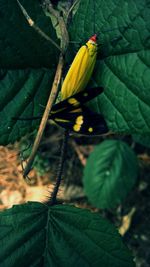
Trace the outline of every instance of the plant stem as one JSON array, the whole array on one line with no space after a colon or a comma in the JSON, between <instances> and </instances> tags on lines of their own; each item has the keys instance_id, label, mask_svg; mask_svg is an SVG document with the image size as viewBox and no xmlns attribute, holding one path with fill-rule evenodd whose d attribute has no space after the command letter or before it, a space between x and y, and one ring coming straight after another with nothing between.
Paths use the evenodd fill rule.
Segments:
<instances>
[{"instance_id":1,"label":"plant stem","mask_svg":"<svg viewBox=\"0 0 150 267\"><path fill-rule=\"evenodd\" d=\"M52 205L51 206L56 204L57 202L56 197L57 199L57 195L59 188L60 184L61 184L63 169L66 155L67 147L68 137L69 135L68 130L65 130L64 132L64 136L63 141L61 147L61 152L58 168L57 179L52 193L50 199L46 204Z\"/></svg>"},{"instance_id":2,"label":"plant stem","mask_svg":"<svg viewBox=\"0 0 150 267\"><path fill-rule=\"evenodd\" d=\"M19 0L17 0L17 2L23 14L28 22L28 24L44 38L52 44L61 52L63 52L62 50L56 42L49 36L40 29L35 23L29 15L25 9L21 4Z\"/></svg>"},{"instance_id":3,"label":"plant stem","mask_svg":"<svg viewBox=\"0 0 150 267\"><path fill-rule=\"evenodd\" d=\"M53 6L50 0L45 0L44 3L46 8L49 12L51 14L55 17L58 22L59 27L61 35L61 37L59 37L61 42L61 45L60 45L63 52L64 54L68 46L69 41L69 37L68 32L66 26L67 25L67 21L66 20L66 24L63 17L61 16L59 11L53 8Z\"/></svg>"},{"instance_id":4,"label":"plant stem","mask_svg":"<svg viewBox=\"0 0 150 267\"><path fill-rule=\"evenodd\" d=\"M36 138L34 142L32 150L26 166L24 170L23 176L24 178L27 176L31 169L36 153L40 142L46 125L51 109L54 102L56 98L58 92L58 88L60 81L62 73L62 71L64 63L63 55L61 53L59 59L59 60L55 76L52 87L47 104L40 124Z\"/></svg>"}]
</instances>

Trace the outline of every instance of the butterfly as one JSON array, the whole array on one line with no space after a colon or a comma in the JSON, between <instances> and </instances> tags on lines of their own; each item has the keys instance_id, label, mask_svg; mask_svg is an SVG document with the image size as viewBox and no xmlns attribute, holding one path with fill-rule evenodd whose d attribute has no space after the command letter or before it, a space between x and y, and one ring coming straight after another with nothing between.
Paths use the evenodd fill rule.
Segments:
<instances>
[{"instance_id":1,"label":"butterfly","mask_svg":"<svg viewBox=\"0 0 150 267\"><path fill-rule=\"evenodd\" d=\"M92 111L87 107L84 104L97 96L101 93L103 92L103 87L95 87L93 88L87 89L76 94L54 105L53 106L49 116L49 119L53 120L55 123L64 128L68 130L77 134L86 135L90 136L103 134L108 132L108 128L105 120L101 114L96 113ZM39 119L42 117L36 116L38 117L26 118L14 118L12 119L23 120Z\"/></svg>"}]
</instances>

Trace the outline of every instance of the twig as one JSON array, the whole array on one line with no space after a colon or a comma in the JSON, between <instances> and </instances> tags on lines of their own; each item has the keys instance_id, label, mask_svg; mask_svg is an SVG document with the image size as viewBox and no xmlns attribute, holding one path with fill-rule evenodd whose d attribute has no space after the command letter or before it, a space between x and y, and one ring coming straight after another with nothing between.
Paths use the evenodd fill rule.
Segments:
<instances>
[{"instance_id":1,"label":"twig","mask_svg":"<svg viewBox=\"0 0 150 267\"><path fill-rule=\"evenodd\" d=\"M56 98L58 90L58 88L62 74L63 64L64 66L63 54L67 47L69 39L67 29L66 31L66 26L64 22L62 16L60 20L59 18L59 22L60 29L64 29L61 31L66 34L63 35L66 37L64 43L62 38L61 43L61 48L48 36L37 26L20 3L19 0L17 0L17 2L29 24L32 27L42 36L49 41L58 48L61 53L59 58L59 62L57 68L55 76L50 95L48 100L47 105L42 118L38 131L36 138L34 142L30 157L29 158L26 166L24 170L23 176L24 178L27 176L31 169L37 150L43 134L48 118L50 112L53 104ZM55 11L52 6L49 11L53 13L55 12ZM57 13L57 15L58 19L59 17Z\"/></svg>"},{"instance_id":2,"label":"twig","mask_svg":"<svg viewBox=\"0 0 150 267\"><path fill-rule=\"evenodd\" d=\"M80 150L76 143L72 140L72 145L74 148L77 154L82 165L85 166L86 164L86 159L83 154Z\"/></svg>"},{"instance_id":3,"label":"twig","mask_svg":"<svg viewBox=\"0 0 150 267\"><path fill-rule=\"evenodd\" d=\"M56 42L50 37L39 28L28 14L24 7L23 7L19 1L20 0L16 0L23 14L28 22L28 24L44 38L47 40L57 48L62 54L63 51L62 50Z\"/></svg>"},{"instance_id":4,"label":"twig","mask_svg":"<svg viewBox=\"0 0 150 267\"><path fill-rule=\"evenodd\" d=\"M65 156L67 148L68 134L68 130L65 130L64 135L63 142L61 148L61 152L60 159L58 167L58 172L56 181L53 192L52 193L49 201L45 202L47 203L45 204L54 205L58 202L56 201L57 195L59 188L62 178L63 169L65 160Z\"/></svg>"},{"instance_id":5,"label":"twig","mask_svg":"<svg viewBox=\"0 0 150 267\"><path fill-rule=\"evenodd\" d=\"M59 61L56 72L52 87L50 95L41 121L36 138L34 142L30 157L29 158L26 166L24 170L23 176L24 178L27 176L31 169L32 163L33 165L34 158L35 156L40 142L46 125L49 115L50 112L53 104L56 98L58 90L58 88L60 81L62 73L62 71L64 63L63 55L61 54L60 53Z\"/></svg>"},{"instance_id":6,"label":"twig","mask_svg":"<svg viewBox=\"0 0 150 267\"><path fill-rule=\"evenodd\" d=\"M45 0L45 4L47 4L47 8L51 14L53 14L58 20L59 25L61 33L61 48L47 35L37 26L28 14L25 9L18 0L17 1L17 2L23 14L31 27L32 27L43 37L47 40L51 42L61 52L59 59L59 61L56 72L54 80L49 98L40 124L36 138L34 142L32 150L26 166L24 170L23 176L24 178L27 176L31 169L37 150L43 134L52 106L56 98L61 77L62 73L63 65L64 65L63 54L66 50L69 42L69 38L68 33L66 27L66 25L62 16L60 16L59 12L53 8L53 7L50 2L51 1Z\"/></svg>"},{"instance_id":7,"label":"twig","mask_svg":"<svg viewBox=\"0 0 150 267\"><path fill-rule=\"evenodd\" d=\"M75 2L71 2L71 6L69 10L68 11L66 20L68 25L69 22L69 19L71 15L73 10L77 4L78 4L80 0L76 0Z\"/></svg>"},{"instance_id":8,"label":"twig","mask_svg":"<svg viewBox=\"0 0 150 267\"><path fill-rule=\"evenodd\" d=\"M44 3L44 4L46 8L49 12L51 14L56 18L58 22L61 35L61 48L64 53L65 53L66 50L68 46L69 41L69 37L68 32L66 27L67 23L67 22L66 20L66 24L63 17L61 16L59 11L55 9L54 9L52 4L49 0L45 0Z\"/></svg>"}]
</instances>

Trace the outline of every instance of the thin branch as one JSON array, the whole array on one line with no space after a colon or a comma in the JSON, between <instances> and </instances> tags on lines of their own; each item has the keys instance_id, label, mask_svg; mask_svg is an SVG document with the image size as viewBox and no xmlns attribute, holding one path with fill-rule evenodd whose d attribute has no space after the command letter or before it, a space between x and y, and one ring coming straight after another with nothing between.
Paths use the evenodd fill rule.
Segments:
<instances>
[{"instance_id":1,"label":"thin branch","mask_svg":"<svg viewBox=\"0 0 150 267\"><path fill-rule=\"evenodd\" d=\"M76 1L72 3L71 1L71 6L69 10L68 11L66 20L67 22L68 25L70 21L69 20L70 15L71 17L72 12L75 7L79 2L81 0L76 0Z\"/></svg>"},{"instance_id":2,"label":"thin branch","mask_svg":"<svg viewBox=\"0 0 150 267\"><path fill-rule=\"evenodd\" d=\"M87 165L86 164L86 158L82 152L81 151L79 147L75 142L76 141L72 140L72 143L71 143L75 150L77 154L82 165L83 166Z\"/></svg>"},{"instance_id":3,"label":"thin branch","mask_svg":"<svg viewBox=\"0 0 150 267\"><path fill-rule=\"evenodd\" d=\"M59 25L61 32L62 37L61 40L61 48L48 36L36 25L32 19L28 14L25 9L18 0L16 0L23 14L31 27L32 27L43 37L47 40L51 42L61 53L59 59L59 61L56 72L51 91L41 122L38 131L36 138L34 142L32 150L23 174L24 178L27 176L31 169L36 153L42 137L52 106L56 98L58 92L58 88L62 74L62 71L64 63L63 54L64 52L67 48L69 40L69 38L65 23L62 16L60 16L59 12L56 11L50 3L51 2L47 1L48 5L48 9L50 13L54 15L58 19Z\"/></svg>"},{"instance_id":4,"label":"thin branch","mask_svg":"<svg viewBox=\"0 0 150 267\"><path fill-rule=\"evenodd\" d=\"M58 92L58 88L60 81L62 73L63 66L64 64L64 60L62 54L60 54L59 61L56 72L52 87L50 95L41 121L36 138L34 142L30 157L29 158L23 174L24 178L27 176L31 169L36 153L40 142L46 125L49 115L50 112L53 104L56 98Z\"/></svg>"},{"instance_id":5,"label":"thin branch","mask_svg":"<svg viewBox=\"0 0 150 267\"><path fill-rule=\"evenodd\" d=\"M20 8L28 23L28 24L44 38L52 44L62 53L62 50L56 42L50 37L39 28L32 19L29 15L25 9L21 4L19 1L20 0L16 0Z\"/></svg>"},{"instance_id":6,"label":"thin branch","mask_svg":"<svg viewBox=\"0 0 150 267\"><path fill-rule=\"evenodd\" d=\"M64 52L65 52L68 46L69 41L69 37L68 32L66 27L67 23L67 21L65 24L64 18L61 16L59 11L55 9L54 9L52 4L49 0L45 0L44 3L44 4L46 8L49 12L51 14L55 17L58 22L61 35L61 47L63 51Z\"/></svg>"}]
</instances>

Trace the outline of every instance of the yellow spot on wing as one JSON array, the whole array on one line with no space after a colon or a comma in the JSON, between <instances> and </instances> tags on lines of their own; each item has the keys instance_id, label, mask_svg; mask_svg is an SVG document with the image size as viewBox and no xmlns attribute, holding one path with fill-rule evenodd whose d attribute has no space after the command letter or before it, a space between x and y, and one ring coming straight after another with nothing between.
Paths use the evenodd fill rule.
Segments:
<instances>
[{"instance_id":1,"label":"yellow spot on wing","mask_svg":"<svg viewBox=\"0 0 150 267\"><path fill-rule=\"evenodd\" d=\"M68 98L68 103L74 105L75 106L81 104L74 98L70 98L69 100Z\"/></svg>"},{"instance_id":2,"label":"yellow spot on wing","mask_svg":"<svg viewBox=\"0 0 150 267\"><path fill-rule=\"evenodd\" d=\"M58 109L55 111L52 110L50 113L50 114L54 114L62 111L66 109L66 107Z\"/></svg>"},{"instance_id":3,"label":"yellow spot on wing","mask_svg":"<svg viewBox=\"0 0 150 267\"><path fill-rule=\"evenodd\" d=\"M84 95L85 97L88 96L88 93L85 92Z\"/></svg>"},{"instance_id":4,"label":"yellow spot on wing","mask_svg":"<svg viewBox=\"0 0 150 267\"><path fill-rule=\"evenodd\" d=\"M70 111L70 113L74 113L81 112L83 110L81 108L77 108L74 110Z\"/></svg>"},{"instance_id":5,"label":"yellow spot on wing","mask_svg":"<svg viewBox=\"0 0 150 267\"><path fill-rule=\"evenodd\" d=\"M76 124L82 125L83 123L83 116L81 115L77 117L76 120Z\"/></svg>"},{"instance_id":6,"label":"yellow spot on wing","mask_svg":"<svg viewBox=\"0 0 150 267\"><path fill-rule=\"evenodd\" d=\"M69 122L69 120L62 119L58 118L55 118L55 121L58 122Z\"/></svg>"},{"instance_id":7,"label":"yellow spot on wing","mask_svg":"<svg viewBox=\"0 0 150 267\"><path fill-rule=\"evenodd\" d=\"M93 128L91 127L89 127L88 130L89 132L93 132Z\"/></svg>"},{"instance_id":8,"label":"yellow spot on wing","mask_svg":"<svg viewBox=\"0 0 150 267\"><path fill-rule=\"evenodd\" d=\"M73 129L75 132L79 132L84 121L83 118L83 116L81 115L77 117L75 123L73 127Z\"/></svg>"},{"instance_id":9,"label":"yellow spot on wing","mask_svg":"<svg viewBox=\"0 0 150 267\"><path fill-rule=\"evenodd\" d=\"M76 132L79 132L81 127L81 125L74 124L76 125L73 126L73 130Z\"/></svg>"}]
</instances>

